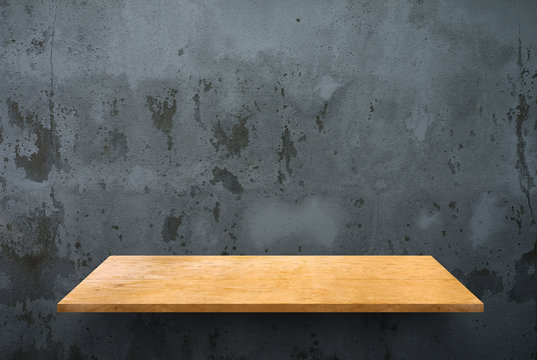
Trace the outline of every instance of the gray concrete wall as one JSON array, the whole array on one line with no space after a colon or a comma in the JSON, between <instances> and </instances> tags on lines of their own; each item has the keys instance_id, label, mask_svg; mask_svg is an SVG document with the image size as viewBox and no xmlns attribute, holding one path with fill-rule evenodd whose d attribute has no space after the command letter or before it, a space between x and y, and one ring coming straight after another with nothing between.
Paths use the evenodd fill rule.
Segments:
<instances>
[{"instance_id":1,"label":"gray concrete wall","mask_svg":"<svg viewBox=\"0 0 537 360\"><path fill-rule=\"evenodd\" d=\"M246 0L206 1L30 1L4 0L0 2L0 191L0 353L2 358L142 359L179 357L201 359L342 359L493 358L536 359L537 342L536 296L537 292L537 1L252 1ZM109 254L431 254L485 302L485 314L320 314L120 315L56 314L56 303Z\"/></svg>"}]
</instances>

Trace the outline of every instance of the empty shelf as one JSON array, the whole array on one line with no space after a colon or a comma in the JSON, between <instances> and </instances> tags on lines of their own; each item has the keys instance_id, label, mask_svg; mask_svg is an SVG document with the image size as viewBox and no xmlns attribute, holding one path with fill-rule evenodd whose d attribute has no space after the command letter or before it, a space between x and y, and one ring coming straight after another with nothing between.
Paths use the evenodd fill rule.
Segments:
<instances>
[{"instance_id":1,"label":"empty shelf","mask_svg":"<svg viewBox=\"0 0 537 360\"><path fill-rule=\"evenodd\" d=\"M483 312L484 304L477 298L431 256L110 256L64 298L58 304L58 312Z\"/></svg>"}]
</instances>

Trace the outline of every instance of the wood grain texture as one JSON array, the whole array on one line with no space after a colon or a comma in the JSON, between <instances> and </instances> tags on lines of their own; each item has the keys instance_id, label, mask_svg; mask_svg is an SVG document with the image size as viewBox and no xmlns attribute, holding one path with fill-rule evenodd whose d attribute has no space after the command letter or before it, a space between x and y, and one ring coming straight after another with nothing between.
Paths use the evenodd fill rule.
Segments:
<instances>
[{"instance_id":1,"label":"wood grain texture","mask_svg":"<svg viewBox=\"0 0 537 360\"><path fill-rule=\"evenodd\" d=\"M431 256L110 256L62 300L58 304L58 312L483 312L484 304L468 290Z\"/></svg>"}]
</instances>

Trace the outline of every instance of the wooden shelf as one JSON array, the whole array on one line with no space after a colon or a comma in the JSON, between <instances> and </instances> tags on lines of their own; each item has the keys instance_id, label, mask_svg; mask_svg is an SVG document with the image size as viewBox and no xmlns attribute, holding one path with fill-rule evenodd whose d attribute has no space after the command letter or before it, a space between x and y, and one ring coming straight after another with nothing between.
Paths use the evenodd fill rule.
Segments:
<instances>
[{"instance_id":1,"label":"wooden shelf","mask_svg":"<svg viewBox=\"0 0 537 360\"><path fill-rule=\"evenodd\" d=\"M477 298L431 256L110 256L64 298L58 304L58 312L483 312L484 304Z\"/></svg>"}]
</instances>

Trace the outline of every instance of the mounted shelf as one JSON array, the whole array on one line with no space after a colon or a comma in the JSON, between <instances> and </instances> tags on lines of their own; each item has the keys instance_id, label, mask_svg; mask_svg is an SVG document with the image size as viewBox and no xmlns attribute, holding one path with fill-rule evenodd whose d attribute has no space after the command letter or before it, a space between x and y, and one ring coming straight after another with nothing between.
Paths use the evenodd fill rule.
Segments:
<instances>
[{"instance_id":1,"label":"mounted shelf","mask_svg":"<svg viewBox=\"0 0 537 360\"><path fill-rule=\"evenodd\" d=\"M64 298L58 304L58 312L483 312L484 304L477 298L431 256L110 256Z\"/></svg>"}]
</instances>

